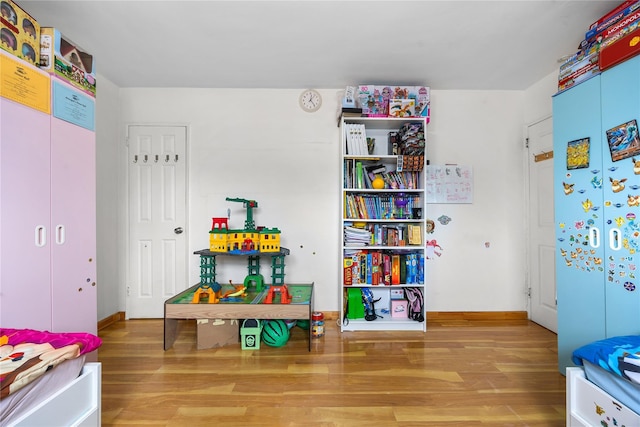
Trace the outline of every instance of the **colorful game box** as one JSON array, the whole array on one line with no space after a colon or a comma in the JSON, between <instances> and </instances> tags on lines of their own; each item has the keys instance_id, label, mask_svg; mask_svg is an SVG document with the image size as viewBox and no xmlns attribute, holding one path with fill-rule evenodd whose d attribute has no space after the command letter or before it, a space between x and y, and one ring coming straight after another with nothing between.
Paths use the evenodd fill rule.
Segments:
<instances>
[{"instance_id":1,"label":"colorful game box","mask_svg":"<svg viewBox=\"0 0 640 427\"><path fill-rule=\"evenodd\" d=\"M0 3L0 47L14 55L34 65L38 65L40 58L39 54L40 26L37 21L11 0L2 0Z\"/></svg>"},{"instance_id":2,"label":"colorful game box","mask_svg":"<svg viewBox=\"0 0 640 427\"><path fill-rule=\"evenodd\" d=\"M95 65L93 56L61 34L57 29L49 27L43 27L41 30L40 43L40 68L66 81L95 98L96 84Z\"/></svg>"},{"instance_id":3,"label":"colorful game box","mask_svg":"<svg viewBox=\"0 0 640 427\"><path fill-rule=\"evenodd\" d=\"M637 28L605 48L601 50L599 58L599 66L602 71L604 71L636 55L640 54L640 28Z\"/></svg>"},{"instance_id":4,"label":"colorful game box","mask_svg":"<svg viewBox=\"0 0 640 427\"><path fill-rule=\"evenodd\" d=\"M430 88L425 86L362 85L359 85L357 91L357 97L358 104L362 109L362 115L373 117L426 117L428 122L430 115Z\"/></svg>"}]
</instances>

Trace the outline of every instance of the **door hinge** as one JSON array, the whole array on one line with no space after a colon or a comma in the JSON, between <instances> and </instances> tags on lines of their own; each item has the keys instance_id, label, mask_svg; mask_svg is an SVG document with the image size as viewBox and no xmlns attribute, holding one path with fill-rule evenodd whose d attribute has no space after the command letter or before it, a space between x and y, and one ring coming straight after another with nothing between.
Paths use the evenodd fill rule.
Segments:
<instances>
[{"instance_id":1,"label":"door hinge","mask_svg":"<svg viewBox=\"0 0 640 427\"><path fill-rule=\"evenodd\" d=\"M529 137L525 138L525 148L527 148L528 150L529 146L529 138L527 138Z\"/></svg>"},{"instance_id":2,"label":"door hinge","mask_svg":"<svg viewBox=\"0 0 640 427\"><path fill-rule=\"evenodd\" d=\"M127 296L130 296L130 286L127 286L127 290L126 293L127 291Z\"/></svg>"},{"instance_id":3,"label":"door hinge","mask_svg":"<svg viewBox=\"0 0 640 427\"><path fill-rule=\"evenodd\" d=\"M531 287L528 287L527 290L527 297L530 298L531 298Z\"/></svg>"}]
</instances>

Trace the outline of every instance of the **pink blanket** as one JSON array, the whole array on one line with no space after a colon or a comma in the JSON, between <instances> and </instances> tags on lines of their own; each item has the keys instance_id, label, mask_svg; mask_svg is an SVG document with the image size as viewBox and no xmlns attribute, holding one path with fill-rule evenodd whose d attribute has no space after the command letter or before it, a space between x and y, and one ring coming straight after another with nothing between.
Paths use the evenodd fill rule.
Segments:
<instances>
[{"instance_id":1,"label":"pink blanket","mask_svg":"<svg viewBox=\"0 0 640 427\"><path fill-rule=\"evenodd\" d=\"M54 333L25 329L12 329L0 328L0 398L4 398L44 374L57 365L66 360L76 358L83 354L88 353L98 348L102 342L100 338L94 335L86 333Z\"/></svg>"}]
</instances>

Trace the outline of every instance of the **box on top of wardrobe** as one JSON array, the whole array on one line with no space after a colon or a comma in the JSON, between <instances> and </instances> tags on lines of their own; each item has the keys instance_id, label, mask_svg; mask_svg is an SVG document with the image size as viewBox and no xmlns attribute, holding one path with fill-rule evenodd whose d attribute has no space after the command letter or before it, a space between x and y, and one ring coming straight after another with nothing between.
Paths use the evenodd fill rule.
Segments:
<instances>
[{"instance_id":1,"label":"box on top of wardrobe","mask_svg":"<svg viewBox=\"0 0 640 427\"><path fill-rule=\"evenodd\" d=\"M40 50L40 68L68 82L79 89L95 98L96 90L95 62L92 54L87 52L62 34L59 30L49 27L41 27Z\"/></svg>"},{"instance_id":2,"label":"box on top of wardrobe","mask_svg":"<svg viewBox=\"0 0 640 427\"><path fill-rule=\"evenodd\" d=\"M0 3L0 48L34 65L38 65L39 61L39 52L40 26L36 20L11 0L2 0Z\"/></svg>"},{"instance_id":3,"label":"box on top of wardrobe","mask_svg":"<svg viewBox=\"0 0 640 427\"><path fill-rule=\"evenodd\" d=\"M636 55L640 54L640 28L636 28L635 30L611 44L600 51L599 66L602 71L606 70Z\"/></svg>"}]
</instances>

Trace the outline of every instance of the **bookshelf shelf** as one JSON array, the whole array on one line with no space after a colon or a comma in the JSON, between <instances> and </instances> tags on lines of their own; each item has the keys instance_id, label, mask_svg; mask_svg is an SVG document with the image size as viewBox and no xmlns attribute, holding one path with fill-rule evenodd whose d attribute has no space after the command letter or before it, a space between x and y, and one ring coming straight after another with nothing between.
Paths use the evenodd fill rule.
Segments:
<instances>
[{"instance_id":1,"label":"bookshelf shelf","mask_svg":"<svg viewBox=\"0 0 640 427\"><path fill-rule=\"evenodd\" d=\"M385 330L426 331L426 318L425 303L421 306L422 322L401 316L414 298L410 291L419 290L424 301L426 277L424 262L426 258L425 179L426 118L349 117L340 118L342 176L341 183L341 254L343 266L340 270L340 298L342 315L341 332L362 330L381 331ZM349 305L356 306L361 293L364 301L379 300L372 305L353 309ZM380 178L384 185L381 189Z\"/></svg>"}]
</instances>

